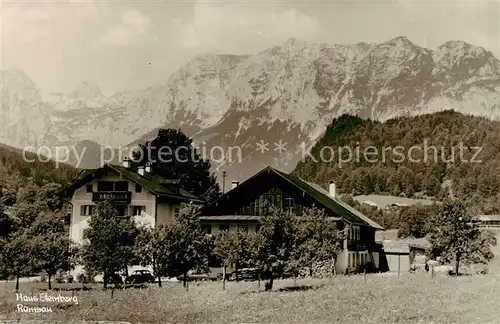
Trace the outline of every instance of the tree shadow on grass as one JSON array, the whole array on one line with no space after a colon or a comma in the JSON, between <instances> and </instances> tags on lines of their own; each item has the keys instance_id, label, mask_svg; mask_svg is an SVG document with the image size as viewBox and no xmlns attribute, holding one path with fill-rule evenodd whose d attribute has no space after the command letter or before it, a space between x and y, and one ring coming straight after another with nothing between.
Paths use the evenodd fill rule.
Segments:
<instances>
[{"instance_id":1,"label":"tree shadow on grass","mask_svg":"<svg viewBox=\"0 0 500 324\"><path fill-rule=\"evenodd\" d=\"M320 285L304 285L294 286L284 287L277 290L273 290L271 291L280 292L290 292L301 291L314 290L322 288L326 285L322 284ZM254 290L252 291L246 291L239 293L243 295L259 293L266 293L269 291L261 290Z\"/></svg>"},{"instance_id":2,"label":"tree shadow on grass","mask_svg":"<svg viewBox=\"0 0 500 324\"><path fill-rule=\"evenodd\" d=\"M82 287L57 287L53 288L50 290L47 288L41 288L37 290L44 291L86 291L95 290L95 288L84 286Z\"/></svg>"},{"instance_id":3,"label":"tree shadow on grass","mask_svg":"<svg viewBox=\"0 0 500 324\"><path fill-rule=\"evenodd\" d=\"M109 290L121 290L133 288L140 289L145 289L149 288L147 285L143 284L126 284L128 285L123 285L112 287L114 286L108 287L105 289L101 286L97 286L93 287L89 286L77 287L55 287L50 290L47 288L43 288L37 289L40 291L76 291L89 291L93 290L95 291L100 290L100 291L104 290L108 291Z\"/></svg>"},{"instance_id":4,"label":"tree shadow on grass","mask_svg":"<svg viewBox=\"0 0 500 324\"><path fill-rule=\"evenodd\" d=\"M315 290L324 287L324 284L320 284L322 285L306 285L294 286L284 287L277 290L279 292L287 292L300 291Z\"/></svg>"}]
</instances>

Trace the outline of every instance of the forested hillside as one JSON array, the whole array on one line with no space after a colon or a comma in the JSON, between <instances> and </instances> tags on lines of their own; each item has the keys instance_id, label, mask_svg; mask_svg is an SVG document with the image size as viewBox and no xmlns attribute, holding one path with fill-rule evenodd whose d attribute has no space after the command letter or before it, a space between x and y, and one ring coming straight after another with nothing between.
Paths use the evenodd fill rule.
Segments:
<instances>
[{"instance_id":1,"label":"forested hillside","mask_svg":"<svg viewBox=\"0 0 500 324\"><path fill-rule=\"evenodd\" d=\"M0 202L8 206L14 204L20 189L30 186L37 186L39 187L52 182L64 184L71 180L77 173L77 169L71 166L64 164L57 164L52 160L45 162L46 158L41 158L32 153L26 153L26 159L24 159L22 151L0 143Z\"/></svg>"},{"instance_id":2,"label":"forested hillside","mask_svg":"<svg viewBox=\"0 0 500 324\"><path fill-rule=\"evenodd\" d=\"M379 193L407 196L429 196L441 199L450 195L464 199L478 207L478 212L500 212L500 123L479 117L468 116L452 111L444 111L415 117L401 117L382 122L361 119L355 116L344 115L334 120L327 130L325 134L311 150L312 157L307 157L299 163L293 173L303 178L326 186L330 180L335 181L339 192L353 195Z\"/></svg>"}]
</instances>

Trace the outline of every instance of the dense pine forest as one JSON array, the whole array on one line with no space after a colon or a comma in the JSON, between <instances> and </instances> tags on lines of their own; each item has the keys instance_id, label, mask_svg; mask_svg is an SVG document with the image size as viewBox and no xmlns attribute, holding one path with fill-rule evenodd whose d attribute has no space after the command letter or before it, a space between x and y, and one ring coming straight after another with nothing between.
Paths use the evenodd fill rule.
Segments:
<instances>
[{"instance_id":1,"label":"dense pine forest","mask_svg":"<svg viewBox=\"0 0 500 324\"><path fill-rule=\"evenodd\" d=\"M311 155L298 164L293 173L302 178L326 186L330 180L336 181L339 193L352 195L369 194L385 194L410 197L433 197L441 200L449 196L460 198L470 203L477 213L500 213L500 123L483 118L464 115L453 111L444 111L413 117L401 117L382 122L361 119L350 115L344 115L332 121L325 134L311 150Z\"/></svg>"},{"instance_id":2,"label":"dense pine forest","mask_svg":"<svg viewBox=\"0 0 500 324\"><path fill-rule=\"evenodd\" d=\"M57 164L53 161L41 162L48 160L44 157L39 157L32 153L25 153L26 159L23 158L23 151L0 143L0 203L9 206L15 204L18 195L21 189L29 186L40 187L50 183L58 183L63 185L72 180L77 173L77 169L67 164Z\"/></svg>"}]
</instances>

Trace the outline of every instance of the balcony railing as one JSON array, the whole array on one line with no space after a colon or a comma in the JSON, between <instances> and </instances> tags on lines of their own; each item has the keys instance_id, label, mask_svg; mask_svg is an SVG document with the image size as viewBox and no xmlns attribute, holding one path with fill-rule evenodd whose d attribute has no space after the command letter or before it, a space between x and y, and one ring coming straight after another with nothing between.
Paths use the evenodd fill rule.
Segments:
<instances>
[{"instance_id":1,"label":"balcony railing","mask_svg":"<svg viewBox=\"0 0 500 324\"><path fill-rule=\"evenodd\" d=\"M129 191L122 191L106 192L102 191L100 192L93 192L92 195L92 201L96 203L101 201L110 200L114 203L120 203L129 204L131 200L131 192Z\"/></svg>"}]
</instances>

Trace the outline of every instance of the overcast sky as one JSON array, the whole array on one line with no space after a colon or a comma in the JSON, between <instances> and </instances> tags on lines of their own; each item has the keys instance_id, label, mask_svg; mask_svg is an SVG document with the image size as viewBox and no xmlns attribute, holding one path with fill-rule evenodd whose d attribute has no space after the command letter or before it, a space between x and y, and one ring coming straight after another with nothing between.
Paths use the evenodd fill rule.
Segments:
<instances>
[{"instance_id":1,"label":"overcast sky","mask_svg":"<svg viewBox=\"0 0 500 324\"><path fill-rule=\"evenodd\" d=\"M44 92L69 91L85 80L96 82L104 93L141 88L167 79L169 74L192 56L205 53L256 53L271 46L281 44L291 36L307 41L334 43L381 42L399 36L405 36L418 45L434 48L449 40L463 40L490 50L500 57L500 0L482 1L369 1L205 1L102 1L28 2L3 0L2 17L2 68L18 68L26 72Z\"/></svg>"}]
</instances>

